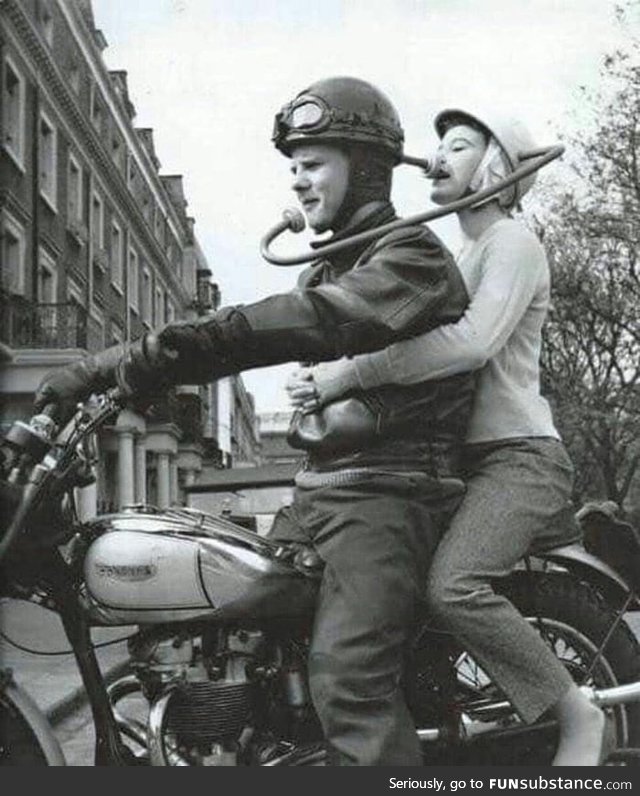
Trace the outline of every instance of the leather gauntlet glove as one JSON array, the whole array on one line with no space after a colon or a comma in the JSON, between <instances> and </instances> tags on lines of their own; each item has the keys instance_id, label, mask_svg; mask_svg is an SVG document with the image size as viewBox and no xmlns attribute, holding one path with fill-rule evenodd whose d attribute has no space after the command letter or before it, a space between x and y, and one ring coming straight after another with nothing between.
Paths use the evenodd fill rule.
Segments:
<instances>
[{"instance_id":1,"label":"leather gauntlet glove","mask_svg":"<svg viewBox=\"0 0 640 796\"><path fill-rule=\"evenodd\" d=\"M127 397L150 398L161 389L171 383L166 360L162 354L156 338L150 334L131 344L115 346L48 373L37 389L34 404L35 411L41 411L46 405L53 404L57 421L64 424L72 417L77 403L85 400L93 393L102 392L117 385Z\"/></svg>"},{"instance_id":2,"label":"leather gauntlet glove","mask_svg":"<svg viewBox=\"0 0 640 796\"><path fill-rule=\"evenodd\" d=\"M96 355L92 355L68 365L51 371L46 375L36 391L34 405L35 411L41 411L47 405L54 404L56 419L62 423L67 422L73 414L77 403L86 399L92 392L101 392L116 384L115 369L123 355L125 347L119 344Z\"/></svg>"},{"instance_id":3,"label":"leather gauntlet glove","mask_svg":"<svg viewBox=\"0 0 640 796\"><path fill-rule=\"evenodd\" d=\"M212 317L190 321L174 323L166 326L158 334L159 355L162 359L167 373L173 384L199 384L206 383L240 369L230 363L224 353L228 348L222 336L222 326L225 310Z\"/></svg>"}]
</instances>

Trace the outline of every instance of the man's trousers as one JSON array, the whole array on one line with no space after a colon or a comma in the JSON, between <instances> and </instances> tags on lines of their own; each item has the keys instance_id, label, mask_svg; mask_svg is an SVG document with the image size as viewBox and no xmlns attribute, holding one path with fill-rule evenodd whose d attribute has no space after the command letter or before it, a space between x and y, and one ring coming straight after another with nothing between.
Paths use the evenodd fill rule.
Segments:
<instances>
[{"instance_id":1,"label":"man's trousers","mask_svg":"<svg viewBox=\"0 0 640 796\"><path fill-rule=\"evenodd\" d=\"M433 479L422 475L367 473L358 483L310 488L297 488L292 506L278 512L270 537L277 540L312 543L325 563L312 634L309 663L309 690L336 765L422 765L422 759L413 721L407 709L400 684L406 650L423 596L427 569L444 523L448 517L447 507L438 497L438 488Z\"/></svg>"}]
</instances>

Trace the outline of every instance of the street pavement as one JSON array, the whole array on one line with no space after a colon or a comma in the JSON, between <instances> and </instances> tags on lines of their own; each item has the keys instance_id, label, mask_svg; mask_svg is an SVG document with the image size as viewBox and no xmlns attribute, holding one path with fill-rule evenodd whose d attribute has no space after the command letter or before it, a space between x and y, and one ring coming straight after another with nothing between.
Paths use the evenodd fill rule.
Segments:
<instances>
[{"instance_id":1,"label":"street pavement","mask_svg":"<svg viewBox=\"0 0 640 796\"><path fill-rule=\"evenodd\" d=\"M0 669L12 668L14 680L28 692L44 713L59 719L78 706L83 700L84 690L73 654L51 656L35 655L17 649L0 637ZM1 599L0 604L0 627L4 635L22 646L42 652L71 650L59 618L55 613L35 604L19 600ZM98 661L103 675L124 664L128 657L125 640L97 651ZM131 627L93 629L92 634L94 644L120 639L136 631Z\"/></svg>"}]
</instances>

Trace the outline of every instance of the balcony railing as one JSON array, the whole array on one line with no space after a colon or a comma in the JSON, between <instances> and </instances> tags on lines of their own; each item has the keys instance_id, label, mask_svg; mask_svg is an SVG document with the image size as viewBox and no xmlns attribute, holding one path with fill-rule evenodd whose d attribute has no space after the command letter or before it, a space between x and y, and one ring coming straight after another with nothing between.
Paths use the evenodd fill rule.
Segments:
<instances>
[{"instance_id":1,"label":"balcony railing","mask_svg":"<svg viewBox=\"0 0 640 796\"><path fill-rule=\"evenodd\" d=\"M18 298L3 296L0 300L0 340L13 348L43 348L52 349L79 348L93 352L104 348L104 333L99 323L89 315L85 309L74 303L57 304L51 303L32 304Z\"/></svg>"}]
</instances>

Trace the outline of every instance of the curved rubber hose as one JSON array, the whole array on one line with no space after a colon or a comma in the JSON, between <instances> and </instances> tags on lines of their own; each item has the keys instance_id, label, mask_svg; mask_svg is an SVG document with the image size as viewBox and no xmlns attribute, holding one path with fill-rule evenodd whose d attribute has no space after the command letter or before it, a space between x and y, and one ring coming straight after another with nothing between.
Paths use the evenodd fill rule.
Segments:
<instances>
[{"instance_id":1,"label":"curved rubber hose","mask_svg":"<svg viewBox=\"0 0 640 796\"><path fill-rule=\"evenodd\" d=\"M269 247L276 238L295 223L295 231L301 231L298 223L299 215L293 211L287 210L282 221L269 230L260 242L261 254L269 263L280 266L293 266L317 260L319 256L330 256L353 246L372 241L400 228L430 221L470 207L477 203L497 194L506 188L538 170L563 154L564 148L561 144L522 154L521 158L533 162L525 163L497 184L472 195L435 209L395 221L355 235L335 243L323 246L321 251L313 250L294 256L282 256L272 253Z\"/></svg>"}]
</instances>

